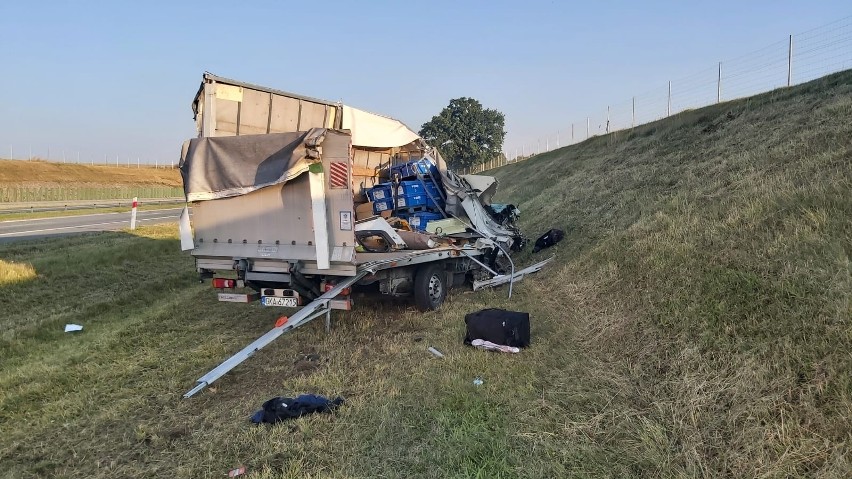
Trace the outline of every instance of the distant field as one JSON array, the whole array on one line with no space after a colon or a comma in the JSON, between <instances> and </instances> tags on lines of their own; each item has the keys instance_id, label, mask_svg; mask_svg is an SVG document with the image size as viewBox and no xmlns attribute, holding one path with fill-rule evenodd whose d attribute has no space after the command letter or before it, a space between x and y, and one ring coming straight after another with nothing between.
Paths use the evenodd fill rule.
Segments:
<instances>
[{"instance_id":1,"label":"distant field","mask_svg":"<svg viewBox=\"0 0 852 479\"><path fill-rule=\"evenodd\" d=\"M0 184L21 183L50 183L58 186L83 183L121 185L143 185L181 187L180 173L177 169L146 167L137 168L100 165L93 165L58 163L44 161L0 160Z\"/></svg>"},{"instance_id":2,"label":"distant field","mask_svg":"<svg viewBox=\"0 0 852 479\"><path fill-rule=\"evenodd\" d=\"M0 160L0 202L25 202L75 200L97 200L119 198L131 198L135 196L147 198L165 198L182 196L180 173L176 169L147 167L135 168L95 165L64 164L41 161Z\"/></svg>"}]
</instances>

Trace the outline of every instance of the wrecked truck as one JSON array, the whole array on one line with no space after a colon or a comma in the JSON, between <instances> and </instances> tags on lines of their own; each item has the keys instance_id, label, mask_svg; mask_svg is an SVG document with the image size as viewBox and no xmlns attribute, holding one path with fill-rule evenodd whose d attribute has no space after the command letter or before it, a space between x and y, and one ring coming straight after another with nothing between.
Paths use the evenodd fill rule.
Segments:
<instances>
[{"instance_id":1,"label":"wrecked truck","mask_svg":"<svg viewBox=\"0 0 852 479\"><path fill-rule=\"evenodd\" d=\"M352 309L352 288L372 288L379 294L411 298L420 310L437 309L451 288L469 284L475 289L510 282L528 272L537 271L543 263L516 272L509 253L523 247L526 241L516 225L519 211L512 205L491 204L497 180L483 175L458 175L448 170L438 151L399 121L343 105L205 74L192 105L199 136L183 144L180 165L186 198L193 216L185 209L181 219L181 247L192 252L200 278L219 290L218 300L300 308L298 312L198 380L186 397L195 394L283 333L324 314L328 328L331 309Z\"/></svg>"}]
</instances>

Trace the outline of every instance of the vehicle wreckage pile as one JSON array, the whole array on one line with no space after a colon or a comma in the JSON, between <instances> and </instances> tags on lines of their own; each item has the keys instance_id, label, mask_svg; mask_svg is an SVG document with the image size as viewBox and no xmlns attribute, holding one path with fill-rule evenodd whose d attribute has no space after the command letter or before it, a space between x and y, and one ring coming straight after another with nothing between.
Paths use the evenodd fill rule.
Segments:
<instances>
[{"instance_id":1,"label":"vehicle wreckage pile","mask_svg":"<svg viewBox=\"0 0 852 479\"><path fill-rule=\"evenodd\" d=\"M220 301L248 303L259 299L264 306L302 307L299 311L203 377L188 396L206 386L282 334L324 314L329 328L331 309L352 309L351 288L378 285L378 293L399 297L412 297L420 310L439 309L451 288L470 284L476 289L508 283L511 297L512 282L543 267L546 261L517 271L509 254L524 247L527 241L516 225L520 211L513 205L491 203L498 184L492 176L458 175L448 169L439 152L399 121L346 106L205 74L193 105L199 136L183 144L180 167L186 196L193 213L190 225L188 209L181 220L181 246L192 253L201 280L210 279Z\"/></svg>"}]
</instances>

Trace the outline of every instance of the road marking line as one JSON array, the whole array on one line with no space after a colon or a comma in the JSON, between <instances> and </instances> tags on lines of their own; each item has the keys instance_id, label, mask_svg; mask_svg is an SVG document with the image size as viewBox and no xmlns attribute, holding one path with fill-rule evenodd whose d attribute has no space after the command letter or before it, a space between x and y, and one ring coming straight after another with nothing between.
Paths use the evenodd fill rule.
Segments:
<instances>
[{"instance_id":1,"label":"road marking line","mask_svg":"<svg viewBox=\"0 0 852 479\"><path fill-rule=\"evenodd\" d=\"M16 235L22 235L30 233L37 233L62 230L67 229L74 229L117 224L122 224L127 223L129 226L129 219L124 221L110 222L90 224L42 229L7 233L0 233L0 237ZM178 216L161 216L163 217L147 218L138 221L146 221L170 218L178 218Z\"/></svg>"},{"instance_id":2,"label":"road marking line","mask_svg":"<svg viewBox=\"0 0 852 479\"><path fill-rule=\"evenodd\" d=\"M98 213L79 215L70 215L38 218L14 220L6 220L0 221L0 224L19 222L27 222L68 218L81 218L93 216L96 216L129 214L129 210L126 212ZM140 213L168 211L175 210L181 210L184 208L162 208L164 209L144 210L140 210ZM4 214L2 210L0 210L0 214Z\"/></svg>"}]
</instances>

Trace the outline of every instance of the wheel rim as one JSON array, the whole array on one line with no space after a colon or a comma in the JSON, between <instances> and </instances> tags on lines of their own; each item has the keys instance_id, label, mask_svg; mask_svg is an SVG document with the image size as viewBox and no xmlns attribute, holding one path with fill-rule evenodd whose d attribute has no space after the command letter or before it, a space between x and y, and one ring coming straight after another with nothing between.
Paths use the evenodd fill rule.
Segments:
<instances>
[{"instance_id":1,"label":"wheel rim","mask_svg":"<svg viewBox=\"0 0 852 479\"><path fill-rule=\"evenodd\" d=\"M432 275L429 280L428 289L428 294L430 299L433 304L435 304L440 301L443 291L443 287L440 279L438 275Z\"/></svg>"}]
</instances>

